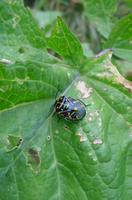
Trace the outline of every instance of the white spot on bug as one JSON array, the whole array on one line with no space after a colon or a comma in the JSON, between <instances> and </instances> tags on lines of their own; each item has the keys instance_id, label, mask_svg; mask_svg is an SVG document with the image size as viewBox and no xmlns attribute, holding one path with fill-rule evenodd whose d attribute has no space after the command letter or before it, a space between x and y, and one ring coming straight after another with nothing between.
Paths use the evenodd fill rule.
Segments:
<instances>
[{"instance_id":1,"label":"white spot on bug","mask_svg":"<svg viewBox=\"0 0 132 200\"><path fill-rule=\"evenodd\" d=\"M6 64L12 64L14 63L10 60L4 58L0 60L1 63Z\"/></svg>"},{"instance_id":2,"label":"white spot on bug","mask_svg":"<svg viewBox=\"0 0 132 200\"><path fill-rule=\"evenodd\" d=\"M76 83L76 87L80 92L82 94L82 98L87 98L91 95L92 89L93 88L90 88L86 87L86 85L84 81L78 81L78 83Z\"/></svg>"},{"instance_id":3,"label":"white spot on bug","mask_svg":"<svg viewBox=\"0 0 132 200\"><path fill-rule=\"evenodd\" d=\"M99 138L97 138L91 143L96 144L102 144L104 142Z\"/></svg>"}]
</instances>

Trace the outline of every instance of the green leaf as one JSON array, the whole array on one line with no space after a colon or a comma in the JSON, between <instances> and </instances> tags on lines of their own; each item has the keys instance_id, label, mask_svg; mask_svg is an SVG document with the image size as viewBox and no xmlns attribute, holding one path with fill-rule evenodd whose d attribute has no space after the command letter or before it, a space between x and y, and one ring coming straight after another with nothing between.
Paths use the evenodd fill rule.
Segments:
<instances>
[{"instance_id":1,"label":"green leaf","mask_svg":"<svg viewBox=\"0 0 132 200\"><path fill-rule=\"evenodd\" d=\"M119 57L127 60L131 62L132 62L132 30L132 14L130 14L119 21L113 29L108 39L108 40L105 45L105 48L112 48L114 54Z\"/></svg>"},{"instance_id":2,"label":"green leaf","mask_svg":"<svg viewBox=\"0 0 132 200\"><path fill-rule=\"evenodd\" d=\"M63 57L71 63L75 65L79 64L80 63L82 58L83 58L83 51L81 45L79 41L70 31L66 25L60 17L58 17L57 20L56 24L53 31L51 35L48 39L47 45L48 47L49 48L53 50L57 53Z\"/></svg>"},{"instance_id":3,"label":"green leaf","mask_svg":"<svg viewBox=\"0 0 132 200\"><path fill-rule=\"evenodd\" d=\"M113 23L112 18L117 6L117 1L115 0L85 0L84 2L85 14L91 22L91 24L94 24L99 32L106 38L108 38L109 35L113 26Z\"/></svg>"},{"instance_id":4,"label":"green leaf","mask_svg":"<svg viewBox=\"0 0 132 200\"><path fill-rule=\"evenodd\" d=\"M37 36L39 41L43 41L43 35L30 15L28 15L29 11L22 7L15 0L15 3L8 3L8 1L2 0L0 3L0 8L4 9L0 22L0 39L3 42L2 37L7 41L10 35L11 43L7 43L7 51L2 50L4 44L0 43L1 54L0 73L0 186L0 200L31 200L35 199L44 200L65 200L69 199L86 200L118 199L123 200L128 200L132 199L132 172L131 168L132 160L132 104L131 83L123 78L115 67L111 62L111 53L106 54L91 60L85 59L82 60L82 65L77 68L72 65L67 65L63 62L49 55L42 43L38 42L38 45L34 45L34 37ZM87 114L84 119L78 123L73 123L57 117L53 110L57 91L81 100L85 103L90 105L86 107ZM30 52L26 52L22 61L20 54L15 57L17 44L12 42L21 38L21 34L26 36L28 40L23 40L23 47L28 43L29 49L34 49L32 58ZM20 16L27 16L23 23L19 22L17 26L12 33L12 24L10 22L15 13L20 13ZM29 36L25 35L27 18L31 19L28 25ZM7 153L7 139L10 138L11 151ZM21 144L16 148L18 140L22 140ZM36 28L34 30L31 23L35 23ZM9 52L12 48L12 54ZM20 30L19 34L15 33ZM7 29L5 24L8 24Z\"/></svg>"},{"instance_id":5,"label":"green leaf","mask_svg":"<svg viewBox=\"0 0 132 200\"><path fill-rule=\"evenodd\" d=\"M20 3L15 3L18 1L10 1L10 4L7 0L5 0L0 1L0 42L1 46L0 51L0 59L6 59L4 58L11 60L11 63L17 61L22 61L26 59L32 60L33 59L37 60L34 57L34 55L39 54L40 58L44 57L44 55L42 52L40 53L39 49L43 49L44 52L45 50L45 41L42 33L39 29L36 23L32 18L31 12L23 7ZM6 31L6 36L4 33L5 29ZM11 6L12 7L9 7L9 3ZM36 34L37 31L37 36Z\"/></svg>"}]
</instances>

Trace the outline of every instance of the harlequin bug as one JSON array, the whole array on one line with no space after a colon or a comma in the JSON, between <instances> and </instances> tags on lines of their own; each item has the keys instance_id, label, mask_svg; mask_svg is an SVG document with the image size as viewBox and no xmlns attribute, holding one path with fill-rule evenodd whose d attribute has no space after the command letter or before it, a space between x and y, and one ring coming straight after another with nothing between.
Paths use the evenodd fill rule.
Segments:
<instances>
[{"instance_id":1,"label":"harlequin bug","mask_svg":"<svg viewBox=\"0 0 132 200\"><path fill-rule=\"evenodd\" d=\"M56 100L55 105L55 110L58 116L59 116L67 120L72 121L78 121L82 119L83 119L86 114L85 104L79 100L75 100L74 98L63 96L61 96Z\"/></svg>"}]
</instances>

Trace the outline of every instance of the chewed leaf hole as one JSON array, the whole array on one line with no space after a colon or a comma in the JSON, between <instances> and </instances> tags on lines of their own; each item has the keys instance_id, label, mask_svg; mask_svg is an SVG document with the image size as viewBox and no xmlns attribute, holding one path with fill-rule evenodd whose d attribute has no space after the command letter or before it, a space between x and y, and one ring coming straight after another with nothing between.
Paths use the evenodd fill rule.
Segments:
<instances>
[{"instance_id":1,"label":"chewed leaf hole","mask_svg":"<svg viewBox=\"0 0 132 200\"><path fill-rule=\"evenodd\" d=\"M27 159L27 163L31 168L34 172L38 173L40 170L41 159L40 158L40 151L36 149L32 148L29 148L28 150Z\"/></svg>"},{"instance_id":2,"label":"chewed leaf hole","mask_svg":"<svg viewBox=\"0 0 132 200\"><path fill-rule=\"evenodd\" d=\"M19 136L8 135L7 142L7 150L8 152L18 148L21 144L23 140L21 140L23 139Z\"/></svg>"}]
</instances>

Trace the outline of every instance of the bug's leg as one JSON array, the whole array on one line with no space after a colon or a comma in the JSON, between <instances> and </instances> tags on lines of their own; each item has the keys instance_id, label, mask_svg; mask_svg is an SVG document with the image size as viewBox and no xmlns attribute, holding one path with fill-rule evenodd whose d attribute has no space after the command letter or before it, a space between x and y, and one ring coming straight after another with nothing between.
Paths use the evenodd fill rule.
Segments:
<instances>
[{"instance_id":1,"label":"bug's leg","mask_svg":"<svg viewBox=\"0 0 132 200\"><path fill-rule=\"evenodd\" d=\"M58 109L59 109L64 105L67 100L67 99L64 95L63 100L59 106Z\"/></svg>"},{"instance_id":2,"label":"bug's leg","mask_svg":"<svg viewBox=\"0 0 132 200\"><path fill-rule=\"evenodd\" d=\"M62 99L62 100L59 106L58 107L59 110L65 102L67 98L64 96L62 96L57 99L56 97L56 100L54 104L54 108L55 107L57 103L60 99L61 97ZM59 91L58 90L58 92L59 92Z\"/></svg>"},{"instance_id":3,"label":"bug's leg","mask_svg":"<svg viewBox=\"0 0 132 200\"><path fill-rule=\"evenodd\" d=\"M67 110L65 111L59 111L58 114L67 113L69 111Z\"/></svg>"}]
</instances>

